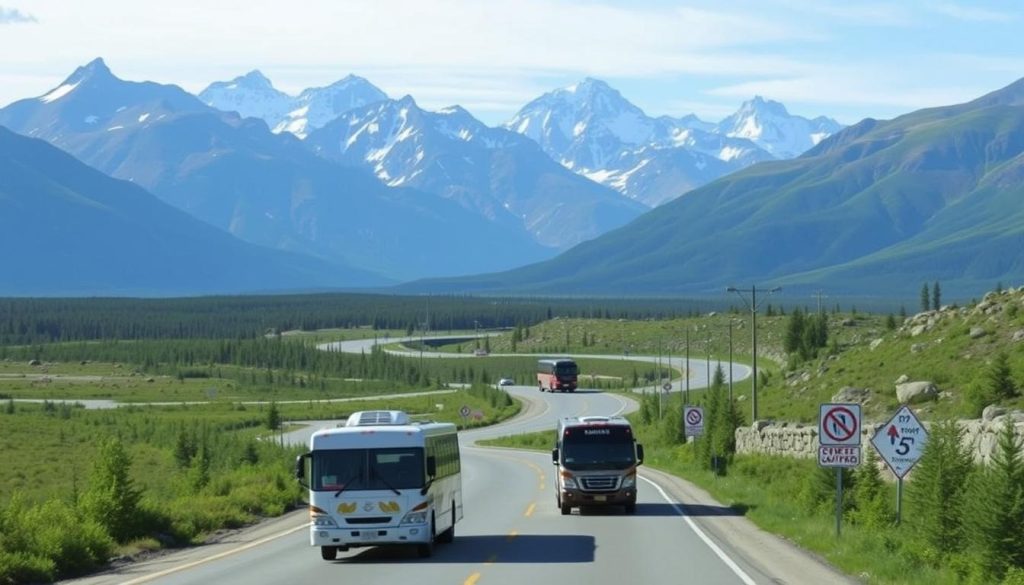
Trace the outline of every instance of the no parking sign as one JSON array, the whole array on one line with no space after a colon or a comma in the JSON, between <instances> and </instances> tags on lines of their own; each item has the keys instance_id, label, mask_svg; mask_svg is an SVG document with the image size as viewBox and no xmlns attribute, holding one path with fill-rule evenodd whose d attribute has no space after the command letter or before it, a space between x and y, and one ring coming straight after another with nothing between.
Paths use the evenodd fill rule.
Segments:
<instances>
[{"instance_id":1,"label":"no parking sign","mask_svg":"<svg viewBox=\"0 0 1024 585\"><path fill-rule=\"evenodd\" d=\"M695 436L699 436L703 435L704 427L704 419L702 407L692 406L686 406L684 410L684 433L686 437Z\"/></svg>"}]
</instances>

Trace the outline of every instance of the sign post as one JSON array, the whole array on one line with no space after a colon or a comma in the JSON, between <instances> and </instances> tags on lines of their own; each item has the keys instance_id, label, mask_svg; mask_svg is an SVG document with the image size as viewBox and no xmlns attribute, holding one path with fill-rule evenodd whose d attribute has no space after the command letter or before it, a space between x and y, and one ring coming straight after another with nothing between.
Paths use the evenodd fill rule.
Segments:
<instances>
[{"instance_id":1,"label":"sign post","mask_svg":"<svg viewBox=\"0 0 1024 585\"><path fill-rule=\"evenodd\" d=\"M836 536L841 536L842 502L842 468L855 467L860 464L861 444L861 408L859 404L824 403L819 406L819 465L823 467L836 467Z\"/></svg>"},{"instance_id":2,"label":"sign post","mask_svg":"<svg viewBox=\"0 0 1024 585\"><path fill-rule=\"evenodd\" d=\"M468 405L464 405L460 407L459 412L460 416L463 420L463 426L465 427L467 420L470 415L472 411Z\"/></svg>"},{"instance_id":3,"label":"sign post","mask_svg":"<svg viewBox=\"0 0 1024 585\"><path fill-rule=\"evenodd\" d=\"M921 457L928 438L927 430L908 406L903 406L896 414L875 433L871 440L873 446L897 478L897 498L896 509L897 523L901 522L903 481L905 477Z\"/></svg>"}]
</instances>

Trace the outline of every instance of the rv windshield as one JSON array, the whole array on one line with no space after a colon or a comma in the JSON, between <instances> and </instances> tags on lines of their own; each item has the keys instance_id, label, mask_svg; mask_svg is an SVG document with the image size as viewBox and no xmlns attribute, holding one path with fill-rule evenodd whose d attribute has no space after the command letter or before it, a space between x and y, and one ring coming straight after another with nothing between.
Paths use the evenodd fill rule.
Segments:
<instances>
[{"instance_id":1,"label":"rv windshield","mask_svg":"<svg viewBox=\"0 0 1024 585\"><path fill-rule=\"evenodd\" d=\"M595 428L569 428L562 440L561 455L563 464L566 468L577 470L600 469L625 469L636 464L635 451L633 437L628 429L620 427L599 427Z\"/></svg>"},{"instance_id":2,"label":"rv windshield","mask_svg":"<svg viewBox=\"0 0 1024 585\"><path fill-rule=\"evenodd\" d=\"M421 488L426 480L423 448L403 448L329 450L315 451L312 456L312 489L318 491L334 491L381 490Z\"/></svg>"}]
</instances>

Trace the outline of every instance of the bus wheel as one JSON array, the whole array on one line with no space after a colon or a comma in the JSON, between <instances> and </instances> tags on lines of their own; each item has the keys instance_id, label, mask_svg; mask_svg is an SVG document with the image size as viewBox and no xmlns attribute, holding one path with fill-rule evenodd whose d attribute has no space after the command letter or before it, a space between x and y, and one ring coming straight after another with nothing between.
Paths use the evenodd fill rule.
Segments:
<instances>
[{"instance_id":1,"label":"bus wheel","mask_svg":"<svg viewBox=\"0 0 1024 585\"><path fill-rule=\"evenodd\" d=\"M452 503L451 526L440 534L436 540L440 543L449 543L453 542L455 534L455 526L456 520L455 505Z\"/></svg>"},{"instance_id":2,"label":"bus wheel","mask_svg":"<svg viewBox=\"0 0 1024 585\"><path fill-rule=\"evenodd\" d=\"M337 555L337 547L331 546L321 546L321 553L322 559L328 561L332 561L336 559Z\"/></svg>"},{"instance_id":3,"label":"bus wheel","mask_svg":"<svg viewBox=\"0 0 1024 585\"><path fill-rule=\"evenodd\" d=\"M436 536L434 522L432 517L430 528L430 537L428 543L417 544L417 553L420 558L430 558L433 554L434 544Z\"/></svg>"}]
</instances>

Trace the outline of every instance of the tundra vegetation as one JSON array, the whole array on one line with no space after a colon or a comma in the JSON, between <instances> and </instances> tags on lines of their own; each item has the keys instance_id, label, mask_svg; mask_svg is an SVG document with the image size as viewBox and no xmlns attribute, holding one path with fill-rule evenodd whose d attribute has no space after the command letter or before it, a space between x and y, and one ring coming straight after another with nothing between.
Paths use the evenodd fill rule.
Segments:
<instances>
[{"instance_id":1,"label":"tundra vegetation","mask_svg":"<svg viewBox=\"0 0 1024 585\"><path fill-rule=\"evenodd\" d=\"M0 582L27 583L88 573L114 557L199 542L218 529L240 526L300 505L302 496L291 476L292 461L301 448L279 441L290 421L345 418L352 410L392 407L461 424L490 424L513 414L519 406L494 384L502 376L532 386L536 355L572 355L581 365L584 386L614 390L651 388L634 417L650 450L650 462L701 483L759 523L823 553L844 570L876 582L906 582L907 576L941 582L1012 580L1020 567L1006 528L1024 524L984 502L1013 501L1018 466L1007 438L1001 464L981 471L967 464L962 481L946 491L918 478L908 484L907 522L893 527L893 486L865 468L849 474L848 530L841 541L829 535L825 477L806 461L733 455L732 428L749 423L750 380L735 383L731 403L724 388L725 359L750 363L750 314L737 306L661 301L429 299L430 333L454 334L462 340L427 350L471 354L477 343L488 345L490 357L417 358L417 341L404 342L414 356L397 356L377 349L355 356L323 351L316 344L344 339L420 337L427 299L362 295L141 300L0 299L0 444L7 464L0 476ZM1021 406L1024 343L1012 341L1024 324L1020 291L1008 290L981 301L911 316L778 303L764 306L758 319L759 397L762 418L812 423L818 406L845 385L869 390L863 406L868 417L888 417L898 405L892 382L901 375L935 381L940 397L914 407L930 420L970 416L991 403L1009 409ZM664 377L681 378L677 369L620 359L625 354L722 361L714 391L691 391L690 400L708 407L709 434L703 442L682 443L678 427L680 402L658 404L654 390ZM132 404L118 409L88 410L64 400L108 399ZM953 524L927 521L940 500L957 516ZM979 548L980 535L1004 534L998 549ZM456 413L464 403L482 416L464 422ZM535 443L548 448L549 435L539 435ZM441 392L424 396L407 395L424 389ZM928 476L924 461L915 475Z\"/></svg>"}]
</instances>

